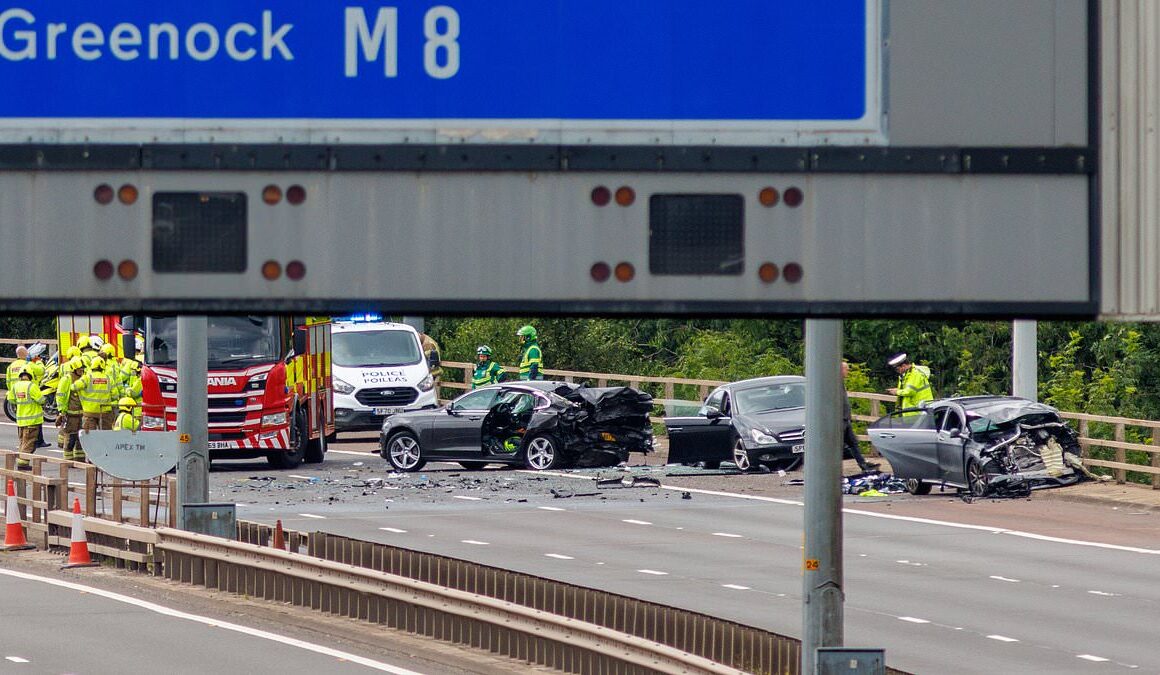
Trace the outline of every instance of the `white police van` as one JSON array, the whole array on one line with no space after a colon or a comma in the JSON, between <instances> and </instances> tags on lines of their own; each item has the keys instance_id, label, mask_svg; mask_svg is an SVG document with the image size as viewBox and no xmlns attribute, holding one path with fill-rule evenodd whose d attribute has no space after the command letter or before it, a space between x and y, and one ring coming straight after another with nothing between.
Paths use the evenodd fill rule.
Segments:
<instances>
[{"instance_id":1,"label":"white police van","mask_svg":"<svg viewBox=\"0 0 1160 675\"><path fill-rule=\"evenodd\" d=\"M332 362L334 419L336 431L379 430L385 417L401 412L438 407L437 391L431 371L432 364L422 350L418 331L405 324L382 321L381 315L366 314L336 319L332 326Z\"/></svg>"}]
</instances>

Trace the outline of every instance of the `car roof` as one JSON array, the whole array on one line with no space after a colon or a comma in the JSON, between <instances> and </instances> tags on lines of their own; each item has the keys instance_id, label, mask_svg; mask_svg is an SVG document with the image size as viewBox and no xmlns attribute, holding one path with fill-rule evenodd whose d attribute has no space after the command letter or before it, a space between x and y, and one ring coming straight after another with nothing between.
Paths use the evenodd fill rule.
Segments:
<instances>
[{"instance_id":1,"label":"car roof","mask_svg":"<svg viewBox=\"0 0 1160 675\"><path fill-rule=\"evenodd\" d=\"M508 387L525 387L547 392L551 392L562 386L568 386L572 384L562 381L540 380L529 381L519 380L517 381L503 382L493 386Z\"/></svg>"},{"instance_id":2,"label":"car roof","mask_svg":"<svg viewBox=\"0 0 1160 675\"><path fill-rule=\"evenodd\" d=\"M797 375L779 375L747 379L726 384L721 386L732 390L745 389L753 387L784 384L791 383L805 383L805 377Z\"/></svg>"}]
</instances>

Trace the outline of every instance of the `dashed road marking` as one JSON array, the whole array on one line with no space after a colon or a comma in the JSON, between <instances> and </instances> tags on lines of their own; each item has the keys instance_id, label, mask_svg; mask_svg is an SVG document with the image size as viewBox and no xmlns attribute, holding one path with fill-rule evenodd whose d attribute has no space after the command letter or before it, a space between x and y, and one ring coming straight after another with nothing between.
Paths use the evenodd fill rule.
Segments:
<instances>
[{"instance_id":1,"label":"dashed road marking","mask_svg":"<svg viewBox=\"0 0 1160 675\"><path fill-rule=\"evenodd\" d=\"M660 571L647 569L639 569L638 572L646 574L661 576L668 575L667 572Z\"/></svg>"},{"instance_id":2,"label":"dashed road marking","mask_svg":"<svg viewBox=\"0 0 1160 675\"><path fill-rule=\"evenodd\" d=\"M1078 658L1095 662L1106 662L1110 660L1106 658L1088 654L1081 654L1076 656Z\"/></svg>"},{"instance_id":3,"label":"dashed road marking","mask_svg":"<svg viewBox=\"0 0 1160 675\"><path fill-rule=\"evenodd\" d=\"M995 634L985 636L989 639L995 640L997 641L1010 643L1013 642L1019 642L1019 639L1011 638L1006 636Z\"/></svg>"},{"instance_id":4,"label":"dashed road marking","mask_svg":"<svg viewBox=\"0 0 1160 675\"><path fill-rule=\"evenodd\" d=\"M626 519L622 521L629 524L646 525L652 525L652 523L647 521L638 520L632 519Z\"/></svg>"},{"instance_id":5,"label":"dashed road marking","mask_svg":"<svg viewBox=\"0 0 1160 675\"><path fill-rule=\"evenodd\" d=\"M742 538L744 535L730 533L720 532L715 532L711 535L716 536L730 538Z\"/></svg>"},{"instance_id":6,"label":"dashed road marking","mask_svg":"<svg viewBox=\"0 0 1160 675\"><path fill-rule=\"evenodd\" d=\"M326 516L306 513L300 513L299 516L308 518L319 519L326 519Z\"/></svg>"},{"instance_id":7,"label":"dashed road marking","mask_svg":"<svg viewBox=\"0 0 1160 675\"><path fill-rule=\"evenodd\" d=\"M29 663L29 660L18 656L8 656L4 658L8 661L16 663Z\"/></svg>"},{"instance_id":8,"label":"dashed road marking","mask_svg":"<svg viewBox=\"0 0 1160 675\"><path fill-rule=\"evenodd\" d=\"M723 584L722 587L735 590L750 590L750 587L740 585L732 584Z\"/></svg>"},{"instance_id":9,"label":"dashed road marking","mask_svg":"<svg viewBox=\"0 0 1160 675\"><path fill-rule=\"evenodd\" d=\"M488 545L490 543L476 540L461 540L461 543L484 546Z\"/></svg>"},{"instance_id":10,"label":"dashed road marking","mask_svg":"<svg viewBox=\"0 0 1160 675\"><path fill-rule=\"evenodd\" d=\"M544 556L551 558L563 560L574 560L574 557L561 554L552 553L548 553Z\"/></svg>"},{"instance_id":11,"label":"dashed road marking","mask_svg":"<svg viewBox=\"0 0 1160 675\"><path fill-rule=\"evenodd\" d=\"M462 500L479 501L484 498L472 496L459 495L455 495L453 498Z\"/></svg>"},{"instance_id":12,"label":"dashed road marking","mask_svg":"<svg viewBox=\"0 0 1160 675\"><path fill-rule=\"evenodd\" d=\"M927 564L908 560L896 560L895 562L899 564L903 564L911 566L925 566Z\"/></svg>"},{"instance_id":13,"label":"dashed road marking","mask_svg":"<svg viewBox=\"0 0 1160 675\"><path fill-rule=\"evenodd\" d=\"M1095 595L1109 597L1119 597L1122 595L1118 593L1106 592L1096 590L1089 590L1088 593Z\"/></svg>"},{"instance_id":14,"label":"dashed road marking","mask_svg":"<svg viewBox=\"0 0 1160 675\"><path fill-rule=\"evenodd\" d=\"M288 478L292 478L294 479L310 481L314 477L302 475L291 474L286 476Z\"/></svg>"},{"instance_id":15,"label":"dashed road marking","mask_svg":"<svg viewBox=\"0 0 1160 675\"><path fill-rule=\"evenodd\" d=\"M388 527L381 527L378 529L385 531L395 533L407 533L407 530L398 528Z\"/></svg>"},{"instance_id":16,"label":"dashed road marking","mask_svg":"<svg viewBox=\"0 0 1160 675\"><path fill-rule=\"evenodd\" d=\"M992 575L988 578L1000 581L1012 583L1020 583L1020 580L1016 579L1008 578L1001 576L996 575Z\"/></svg>"},{"instance_id":17,"label":"dashed road marking","mask_svg":"<svg viewBox=\"0 0 1160 675\"><path fill-rule=\"evenodd\" d=\"M931 621L923 619L914 617L906 616L896 617L900 620L912 623L921 624L927 624Z\"/></svg>"},{"instance_id":18,"label":"dashed road marking","mask_svg":"<svg viewBox=\"0 0 1160 675\"><path fill-rule=\"evenodd\" d=\"M543 506L536 507L541 510L552 511L564 511L565 509L559 507Z\"/></svg>"}]
</instances>

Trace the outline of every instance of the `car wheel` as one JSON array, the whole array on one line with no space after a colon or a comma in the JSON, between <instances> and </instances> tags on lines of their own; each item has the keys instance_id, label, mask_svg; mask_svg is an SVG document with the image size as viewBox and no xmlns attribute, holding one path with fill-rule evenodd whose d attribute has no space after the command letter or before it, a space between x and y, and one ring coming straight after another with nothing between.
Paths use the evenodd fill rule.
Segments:
<instances>
[{"instance_id":1,"label":"car wheel","mask_svg":"<svg viewBox=\"0 0 1160 675\"><path fill-rule=\"evenodd\" d=\"M931 484L915 478L906 479L905 485L908 492L913 495L926 495L930 493L932 488Z\"/></svg>"},{"instance_id":2,"label":"car wheel","mask_svg":"<svg viewBox=\"0 0 1160 675\"><path fill-rule=\"evenodd\" d=\"M972 457L967 464L967 481L969 493L975 497L983 497L988 493L989 489L990 475L982 463Z\"/></svg>"},{"instance_id":3,"label":"car wheel","mask_svg":"<svg viewBox=\"0 0 1160 675\"><path fill-rule=\"evenodd\" d=\"M484 468L487 464L487 462L473 461L464 461L459 463L464 469L471 470L480 470Z\"/></svg>"},{"instance_id":4,"label":"car wheel","mask_svg":"<svg viewBox=\"0 0 1160 675\"><path fill-rule=\"evenodd\" d=\"M541 471L559 468L563 463L563 458L560 449L560 444L553 436L546 434L533 437L526 442L525 466L532 470Z\"/></svg>"},{"instance_id":5,"label":"car wheel","mask_svg":"<svg viewBox=\"0 0 1160 675\"><path fill-rule=\"evenodd\" d=\"M426 463L422 456L421 446L413 433L406 431L394 434L387 442L384 456L395 470L403 472L412 472L420 470Z\"/></svg>"},{"instance_id":6,"label":"car wheel","mask_svg":"<svg viewBox=\"0 0 1160 675\"><path fill-rule=\"evenodd\" d=\"M749 471L753 468L748 453L741 440L737 440L733 449L733 459L734 463L738 469L744 472Z\"/></svg>"},{"instance_id":7,"label":"car wheel","mask_svg":"<svg viewBox=\"0 0 1160 675\"><path fill-rule=\"evenodd\" d=\"M305 417L297 412L294 416L294 423L291 428L290 441L291 448L285 451L274 452L267 454L267 462L275 469L284 470L296 468L302 463L307 453L308 433Z\"/></svg>"}]
</instances>

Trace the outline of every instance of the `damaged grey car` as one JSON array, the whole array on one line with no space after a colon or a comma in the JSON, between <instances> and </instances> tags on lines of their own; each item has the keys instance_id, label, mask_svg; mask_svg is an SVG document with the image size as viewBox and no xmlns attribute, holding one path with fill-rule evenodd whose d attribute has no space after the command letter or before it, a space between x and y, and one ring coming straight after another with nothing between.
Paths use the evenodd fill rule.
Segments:
<instances>
[{"instance_id":1,"label":"damaged grey car","mask_svg":"<svg viewBox=\"0 0 1160 675\"><path fill-rule=\"evenodd\" d=\"M577 466L586 467L611 466L627 461L631 452L649 453L653 446L653 435L648 416L652 408L652 396L630 387L589 388L565 382L547 381L527 381L487 386L462 395L440 409L395 414L384 421L380 434L380 453L396 471L419 471L429 461L455 462L468 469L477 469L493 463L522 465L535 471Z\"/></svg>"},{"instance_id":2,"label":"damaged grey car","mask_svg":"<svg viewBox=\"0 0 1160 675\"><path fill-rule=\"evenodd\" d=\"M1016 397L1000 396L971 396L932 401L922 407L898 411L872 423L867 430L873 445L889 462L896 477L905 480L908 490L915 495L927 495L935 484L963 488L975 497L1029 494L1032 489L1072 484L1090 475L1081 462L1081 449L1077 434L1060 417L1057 410L1047 405Z\"/></svg>"}]
</instances>

